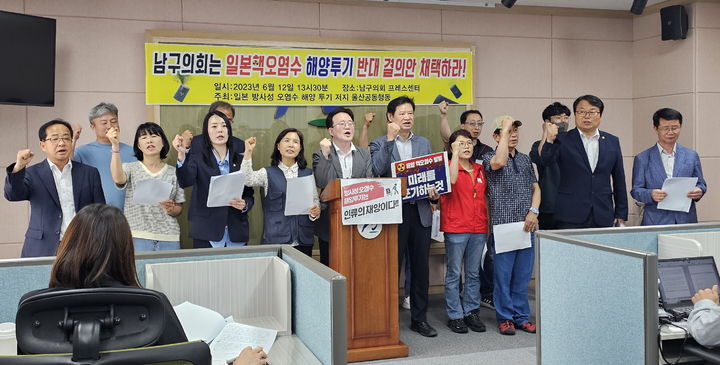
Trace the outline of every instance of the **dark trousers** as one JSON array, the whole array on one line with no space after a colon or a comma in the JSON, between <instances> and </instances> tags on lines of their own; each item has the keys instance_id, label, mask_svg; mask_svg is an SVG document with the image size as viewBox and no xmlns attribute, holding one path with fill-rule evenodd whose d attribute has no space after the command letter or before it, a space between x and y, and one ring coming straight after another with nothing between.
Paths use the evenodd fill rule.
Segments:
<instances>
[{"instance_id":1,"label":"dark trousers","mask_svg":"<svg viewBox=\"0 0 720 365\"><path fill-rule=\"evenodd\" d=\"M193 239L193 248L212 248L212 246L209 241L205 240Z\"/></svg>"},{"instance_id":2,"label":"dark trousers","mask_svg":"<svg viewBox=\"0 0 720 365\"><path fill-rule=\"evenodd\" d=\"M325 265L329 267L329 242L318 238L319 249L320 253L320 262Z\"/></svg>"},{"instance_id":3,"label":"dark trousers","mask_svg":"<svg viewBox=\"0 0 720 365\"><path fill-rule=\"evenodd\" d=\"M486 298L493 299L494 283L494 258L495 254L494 243L494 236L490 234L486 243L487 251L483 263L480 268L479 274L480 280L480 290L481 298Z\"/></svg>"},{"instance_id":4,"label":"dark trousers","mask_svg":"<svg viewBox=\"0 0 720 365\"><path fill-rule=\"evenodd\" d=\"M595 222L593 213L591 208L589 215L583 222L579 223L574 223L561 221L557 221L557 229L567 229L590 228L596 228L599 226Z\"/></svg>"},{"instance_id":5,"label":"dark trousers","mask_svg":"<svg viewBox=\"0 0 720 365\"><path fill-rule=\"evenodd\" d=\"M403 205L403 223L398 226L398 265L399 271L402 263L402 259L407 253L409 257L411 276L410 301L411 307L411 320L417 322L423 322L428 321L426 317L428 302L429 272L429 256L431 237L431 227L423 227L420 220L417 205L407 203Z\"/></svg>"},{"instance_id":6,"label":"dark trousers","mask_svg":"<svg viewBox=\"0 0 720 365\"><path fill-rule=\"evenodd\" d=\"M302 252L307 255L307 256L312 257L312 253L313 245L298 245L296 246L292 246L296 249Z\"/></svg>"},{"instance_id":7,"label":"dark trousers","mask_svg":"<svg viewBox=\"0 0 720 365\"><path fill-rule=\"evenodd\" d=\"M559 229L558 222L554 217L554 213L545 213L541 212L538 216L539 228L541 230L552 230Z\"/></svg>"}]
</instances>

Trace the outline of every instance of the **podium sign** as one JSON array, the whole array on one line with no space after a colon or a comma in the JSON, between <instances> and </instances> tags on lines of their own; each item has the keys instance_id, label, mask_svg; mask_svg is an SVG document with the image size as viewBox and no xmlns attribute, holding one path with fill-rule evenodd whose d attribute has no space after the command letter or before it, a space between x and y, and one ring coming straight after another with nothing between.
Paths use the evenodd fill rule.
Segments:
<instances>
[{"instance_id":1,"label":"podium sign","mask_svg":"<svg viewBox=\"0 0 720 365\"><path fill-rule=\"evenodd\" d=\"M402 224L401 179L341 179L341 197L342 225L373 224Z\"/></svg>"}]
</instances>

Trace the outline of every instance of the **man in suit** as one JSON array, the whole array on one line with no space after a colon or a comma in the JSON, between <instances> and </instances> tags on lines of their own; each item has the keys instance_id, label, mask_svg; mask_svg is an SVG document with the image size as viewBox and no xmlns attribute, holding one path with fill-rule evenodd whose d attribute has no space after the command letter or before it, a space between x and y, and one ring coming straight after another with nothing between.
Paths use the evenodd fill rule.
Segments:
<instances>
[{"instance_id":1,"label":"man in suit","mask_svg":"<svg viewBox=\"0 0 720 365\"><path fill-rule=\"evenodd\" d=\"M327 115L326 120L327 129L332 139L324 138L320 143L320 150L313 153L313 172L317 187L324 190L328 183L338 178L365 178L372 177L372 165L370 153L367 149L354 146L353 141L355 126L353 112L349 109L340 107L336 109ZM329 265L329 215L326 210L327 204L321 204L322 212L316 224L316 233L319 243L321 264Z\"/></svg>"},{"instance_id":2,"label":"man in suit","mask_svg":"<svg viewBox=\"0 0 720 365\"><path fill-rule=\"evenodd\" d=\"M398 258L401 262L407 250L410 258L411 280L410 304L411 308L411 329L427 337L433 337L437 335L436 331L427 321L429 274L429 254L432 218L432 213L429 199L421 199L403 204L403 223L398 226ZM373 165L373 172L376 176L387 177L392 176L391 163L429 154L431 150L430 142L427 138L413 134L414 116L415 105L413 100L406 96L401 96L390 101L387 107L387 134L372 141L369 146ZM434 190L429 193L430 199L437 200L437 194Z\"/></svg>"},{"instance_id":3,"label":"man in suit","mask_svg":"<svg viewBox=\"0 0 720 365\"><path fill-rule=\"evenodd\" d=\"M87 205L95 203L105 203L100 177L96 168L77 162L72 162L70 158L72 154L72 128L66 121L53 120L41 126L39 130L40 147L47 156L46 160L26 168L34 156L30 149L18 150L16 162L7 167L4 193L7 200L12 201L30 200L31 212L30 221L22 250L21 257L55 256L60 240L75 213Z\"/></svg>"},{"instance_id":4,"label":"man in suit","mask_svg":"<svg viewBox=\"0 0 720 365\"><path fill-rule=\"evenodd\" d=\"M555 208L555 217L558 229L602 227L609 227L614 225L624 225L628 212L627 196L622 156L619 140L616 136L599 130L604 104L600 98L592 95L585 95L576 99L573 104L575 116L576 128L558 135L558 125L551 123L545 123L544 136L539 147L543 166L557 162L561 178L559 183Z\"/></svg>"},{"instance_id":5,"label":"man in suit","mask_svg":"<svg viewBox=\"0 0 720 365\"><path fill-rule=\"evenodd\" d=\"M698 222L695 203L700 200L707 190L698 154L694 151L677 143L682 128L682 116L680 112L669 108L662 108L653 114L653 127L658 137L657 143L634 157L631 197L644 204L644 212L642 225L655 225L693 223ZM665 179L672 177L697 177L698 180L694 189L686 194L692 200L689 212L662 210L658 209L657 204L665 198L667 194L661 189Z\"/></svg>"}]
</instances>

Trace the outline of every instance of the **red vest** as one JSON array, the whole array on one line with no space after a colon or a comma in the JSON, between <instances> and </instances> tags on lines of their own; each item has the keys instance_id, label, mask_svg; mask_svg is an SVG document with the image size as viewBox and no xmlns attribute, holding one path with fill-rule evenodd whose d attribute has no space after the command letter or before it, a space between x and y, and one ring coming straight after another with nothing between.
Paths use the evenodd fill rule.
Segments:
<instances>
[{"instance_id":1,"label":"red vest","mask_svg":"<svg viewBox=\"0 0 720 365\"><path fill-rule=\"evenodd\" d=\"M441 216L441 231L451 233L488 233L488 212L486 204L486 181L482 165L472 162L473 173L470 173L460 166L458 166L458 177L456 183L452 184L451 193L445 194L440 196Z\"/></svg>"}]
</instances>

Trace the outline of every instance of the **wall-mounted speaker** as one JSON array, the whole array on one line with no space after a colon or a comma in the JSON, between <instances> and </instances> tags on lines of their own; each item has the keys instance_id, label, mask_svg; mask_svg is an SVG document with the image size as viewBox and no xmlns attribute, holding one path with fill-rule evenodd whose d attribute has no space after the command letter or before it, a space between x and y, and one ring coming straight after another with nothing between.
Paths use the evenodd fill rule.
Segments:
<instances>
[{"instance_id":1,"label":"wall-mounted speaker","mask_svg":"<svg viewBox=\"0 0 720 365\"><path fill-rule=\"evenodd\" d=\"M516 1L517 0L501 0L502 5L503 5L508 8L512 8L514 5Z\"/></svg>"},{"instance_id":2,"label":"wall-mounted speaker","mask_svg":"<svg viewBox=\"0 0 720 365\"><path fill-rule=\"evenodd\" d=\"M647 0L634 0L630 9L631 13L638 15L642 14L643 11L647 3Z\"/></svg>"},{"instance_id":3,"label":"wall-mounted speaker","mask_svg":"<svg viewBox=\"0 0 720 365\"><path fill-rule=\"evenodd\" d=\"M660 9L661 24L662 36L662 40L673 40L686 39L688 30L688 15L684 6L680 5L675 5Z\"/></svg>"}]
</instances>

